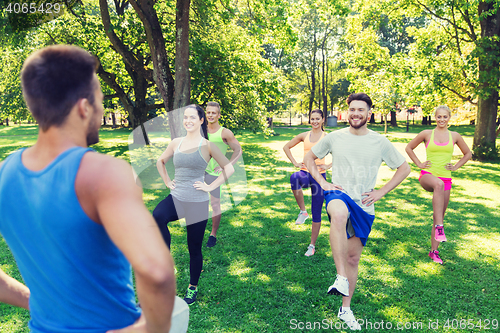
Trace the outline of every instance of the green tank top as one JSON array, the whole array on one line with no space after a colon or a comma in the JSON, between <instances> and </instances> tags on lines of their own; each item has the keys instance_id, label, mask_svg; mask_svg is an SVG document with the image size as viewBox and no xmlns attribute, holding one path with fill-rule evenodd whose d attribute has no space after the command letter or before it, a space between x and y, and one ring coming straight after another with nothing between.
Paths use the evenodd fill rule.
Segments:
<instances>
[{"instance_id":1,"label":"green tank top","mask_svg":"<svg viewBox=\"0 0 500 333\"><path fill-rule=\"evenodd\" d=\"M221 126L219 130L216 132L212 134L208 133L208 137L209 141L215 144L224 155L226 154L228 145L224 142L221 135L224 128ZM217 162L212 158L211 158L207 166L206 171L209 174L213 176L218 176L218 175L214 170L215 168L219 166Z\"/></svg>"},{"instance_id":2,"label":"green tank top","mask_svg":"<svg viewBox=\"0 0 500 333\"><path fill-rule=\"evenodd\" d=\"M437 177L447 178L451 178L451 171L446 169L445 170L445 165L451 162L451 160L454 148L454 145L451 132L449 130L449 139L448 143L444 144L436 144L434 141L434 130L433 130L429 141L426 147L427 160L431 161L431 167L424 170L431 173Z\"/></svg>"}]
</instances>

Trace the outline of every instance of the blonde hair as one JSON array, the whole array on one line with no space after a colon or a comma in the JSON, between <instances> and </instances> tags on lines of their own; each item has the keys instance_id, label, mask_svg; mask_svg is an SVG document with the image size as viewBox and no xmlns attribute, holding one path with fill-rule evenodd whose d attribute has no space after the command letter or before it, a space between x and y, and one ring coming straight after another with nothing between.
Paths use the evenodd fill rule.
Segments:
<instances>
[{"instance_id":1,"label":"blonde hair","mask_svg":"<svg viewBox=\"0 0 500 333\"><path fill-rule=\"evenodd\" d=\"M437 107L436 107L434 112L434 116L436 116L437 111L441 109L443 109L447 111L448 111L450 118L451 116L451 112L450 108L446 105L441 105Z\"/></svg>"}]
</instances>

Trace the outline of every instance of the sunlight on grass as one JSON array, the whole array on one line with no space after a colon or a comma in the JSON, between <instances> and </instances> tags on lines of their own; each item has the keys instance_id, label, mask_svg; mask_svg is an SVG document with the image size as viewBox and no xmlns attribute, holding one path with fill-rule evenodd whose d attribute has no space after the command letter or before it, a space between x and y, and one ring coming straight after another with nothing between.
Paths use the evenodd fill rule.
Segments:
<instances>
[{"instance_id":1,"label":"sunlight on grass","mask_svg":"<svg viewBox=\"0 0 500 333\"><path fill-rule=\"evenodd\" d=\"M296 284L289 286L288 286L285 288L293 293L304 293L305 291L304 287L300 285Z\"/></svg>"},{"instance_id":2,"label":"sunlight on grass","mask_svg":"<svg viewBox=\"0 0 500 333\"><path fill-rule=\"evenodd\" d=\"M460 237L461 241L461 248L456 250L456 254L462 258L472 260L478 260L480 255L485 255L490 256L496 258L496 260L500 260L500 236L496 233L487 233L483 232L480 234L467 234ZM485 260L484 256L481 260Z\"/></svg>"},{"instance_id":3,"label":"sunlight on grass","mask_svg":"<svg viewBox=\"0 0 500 333\"><path fill-rule=\"evenodd\" d=\"M257 280L259 280L263 282L266 282L267 283L271 281L271 279L268 275L261 273L260 272L257 276Z\"/></svg>"},{"instance_id":4,"label":"sunlight on grass","mask_svg":"<svg viewBox=\"0 0 500 333\"><path fill-rule=\"evenodd\" d=\"M444 267L431 261L427 261L417 262L416 261L416 265L412 275L417 276L442 275Z\"/></svg>"},{"instance_id":5,"label":"sunlight on grass","mask_svg":"<svg viewBox=\"0 0 500 333\"><path fill-rule=\"evenodd\" d=\"M230 265L228 268L228 274L235 276L238 276L240 281L246 281L248 280L248 275L252 272L252 268L246 266L246 262L242 260L234 260ZM247 275L247 276L243 276L243 275Z\"/></svg>"}]
</instances>

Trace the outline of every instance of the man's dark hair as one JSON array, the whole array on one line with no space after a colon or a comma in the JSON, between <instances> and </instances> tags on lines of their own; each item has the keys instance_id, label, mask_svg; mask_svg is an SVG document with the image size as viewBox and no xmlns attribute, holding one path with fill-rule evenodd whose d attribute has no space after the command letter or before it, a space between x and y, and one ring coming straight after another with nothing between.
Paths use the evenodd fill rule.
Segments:
<instances>
[{"instance_id":1,"label":"man's dark hair","mask_svg":"<svg viewBox=\"0 0 500 333\"><path fill-rule=\"evenodd\" d=\"M33 53L26 59L21 72L21 81L24 98L30 111L44 132L52 126L59 126L63 124L72 108L80 99L85 98L92 104L94 103L94 91L96 87L93 79L98 63L96 58L86 51L76 46L62 45L55 45L44 48Z\"/></svg>"},{"instance_id":2,"label":"man's dark hair","mask_svg":"<svg viewBox=\"0 0 500 333\"><path fill-rule=\"evenodd\" d=\"M350 95L349 95L347 99L347 103L349 106L351 102L355 100L363 101L368 105L368 109L369 111L372 107L372 101L370 97L365 93L354 93Z\"/></svg>"}]
</instances>

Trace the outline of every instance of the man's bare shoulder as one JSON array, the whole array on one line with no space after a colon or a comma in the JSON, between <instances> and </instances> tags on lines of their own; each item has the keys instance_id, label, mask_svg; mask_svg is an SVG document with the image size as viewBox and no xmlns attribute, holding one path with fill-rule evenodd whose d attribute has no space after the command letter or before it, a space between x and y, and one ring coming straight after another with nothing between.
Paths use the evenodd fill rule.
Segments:
<instances>
[{"instance_id":1,"label":"man's bare shoulder","mask_svg":"<svg viewBox=\"0 0 500 333\"><path fill-rule=\"evenodd\" d=\"M96 184L93 186L98 186L100 184L108 186L114 183L119 183L127 180L128 179L133 180L133 172L130 164L123 160L108 155L95 152L87 152L82 159L78 174L80 178L81 176L86 182Z\"/></svg>"},{"instance_id":2,"label":"man's bare shoulder","mask_svg":"<svg viewBox=\"0 0 500 333\"><path fill-rule=\"evenodd\" d=\"M231 130L227 128L223 128L223 130L221 134L221 137L226 140L235 138L234 134Z\"/></svg>"}]
</instances>

